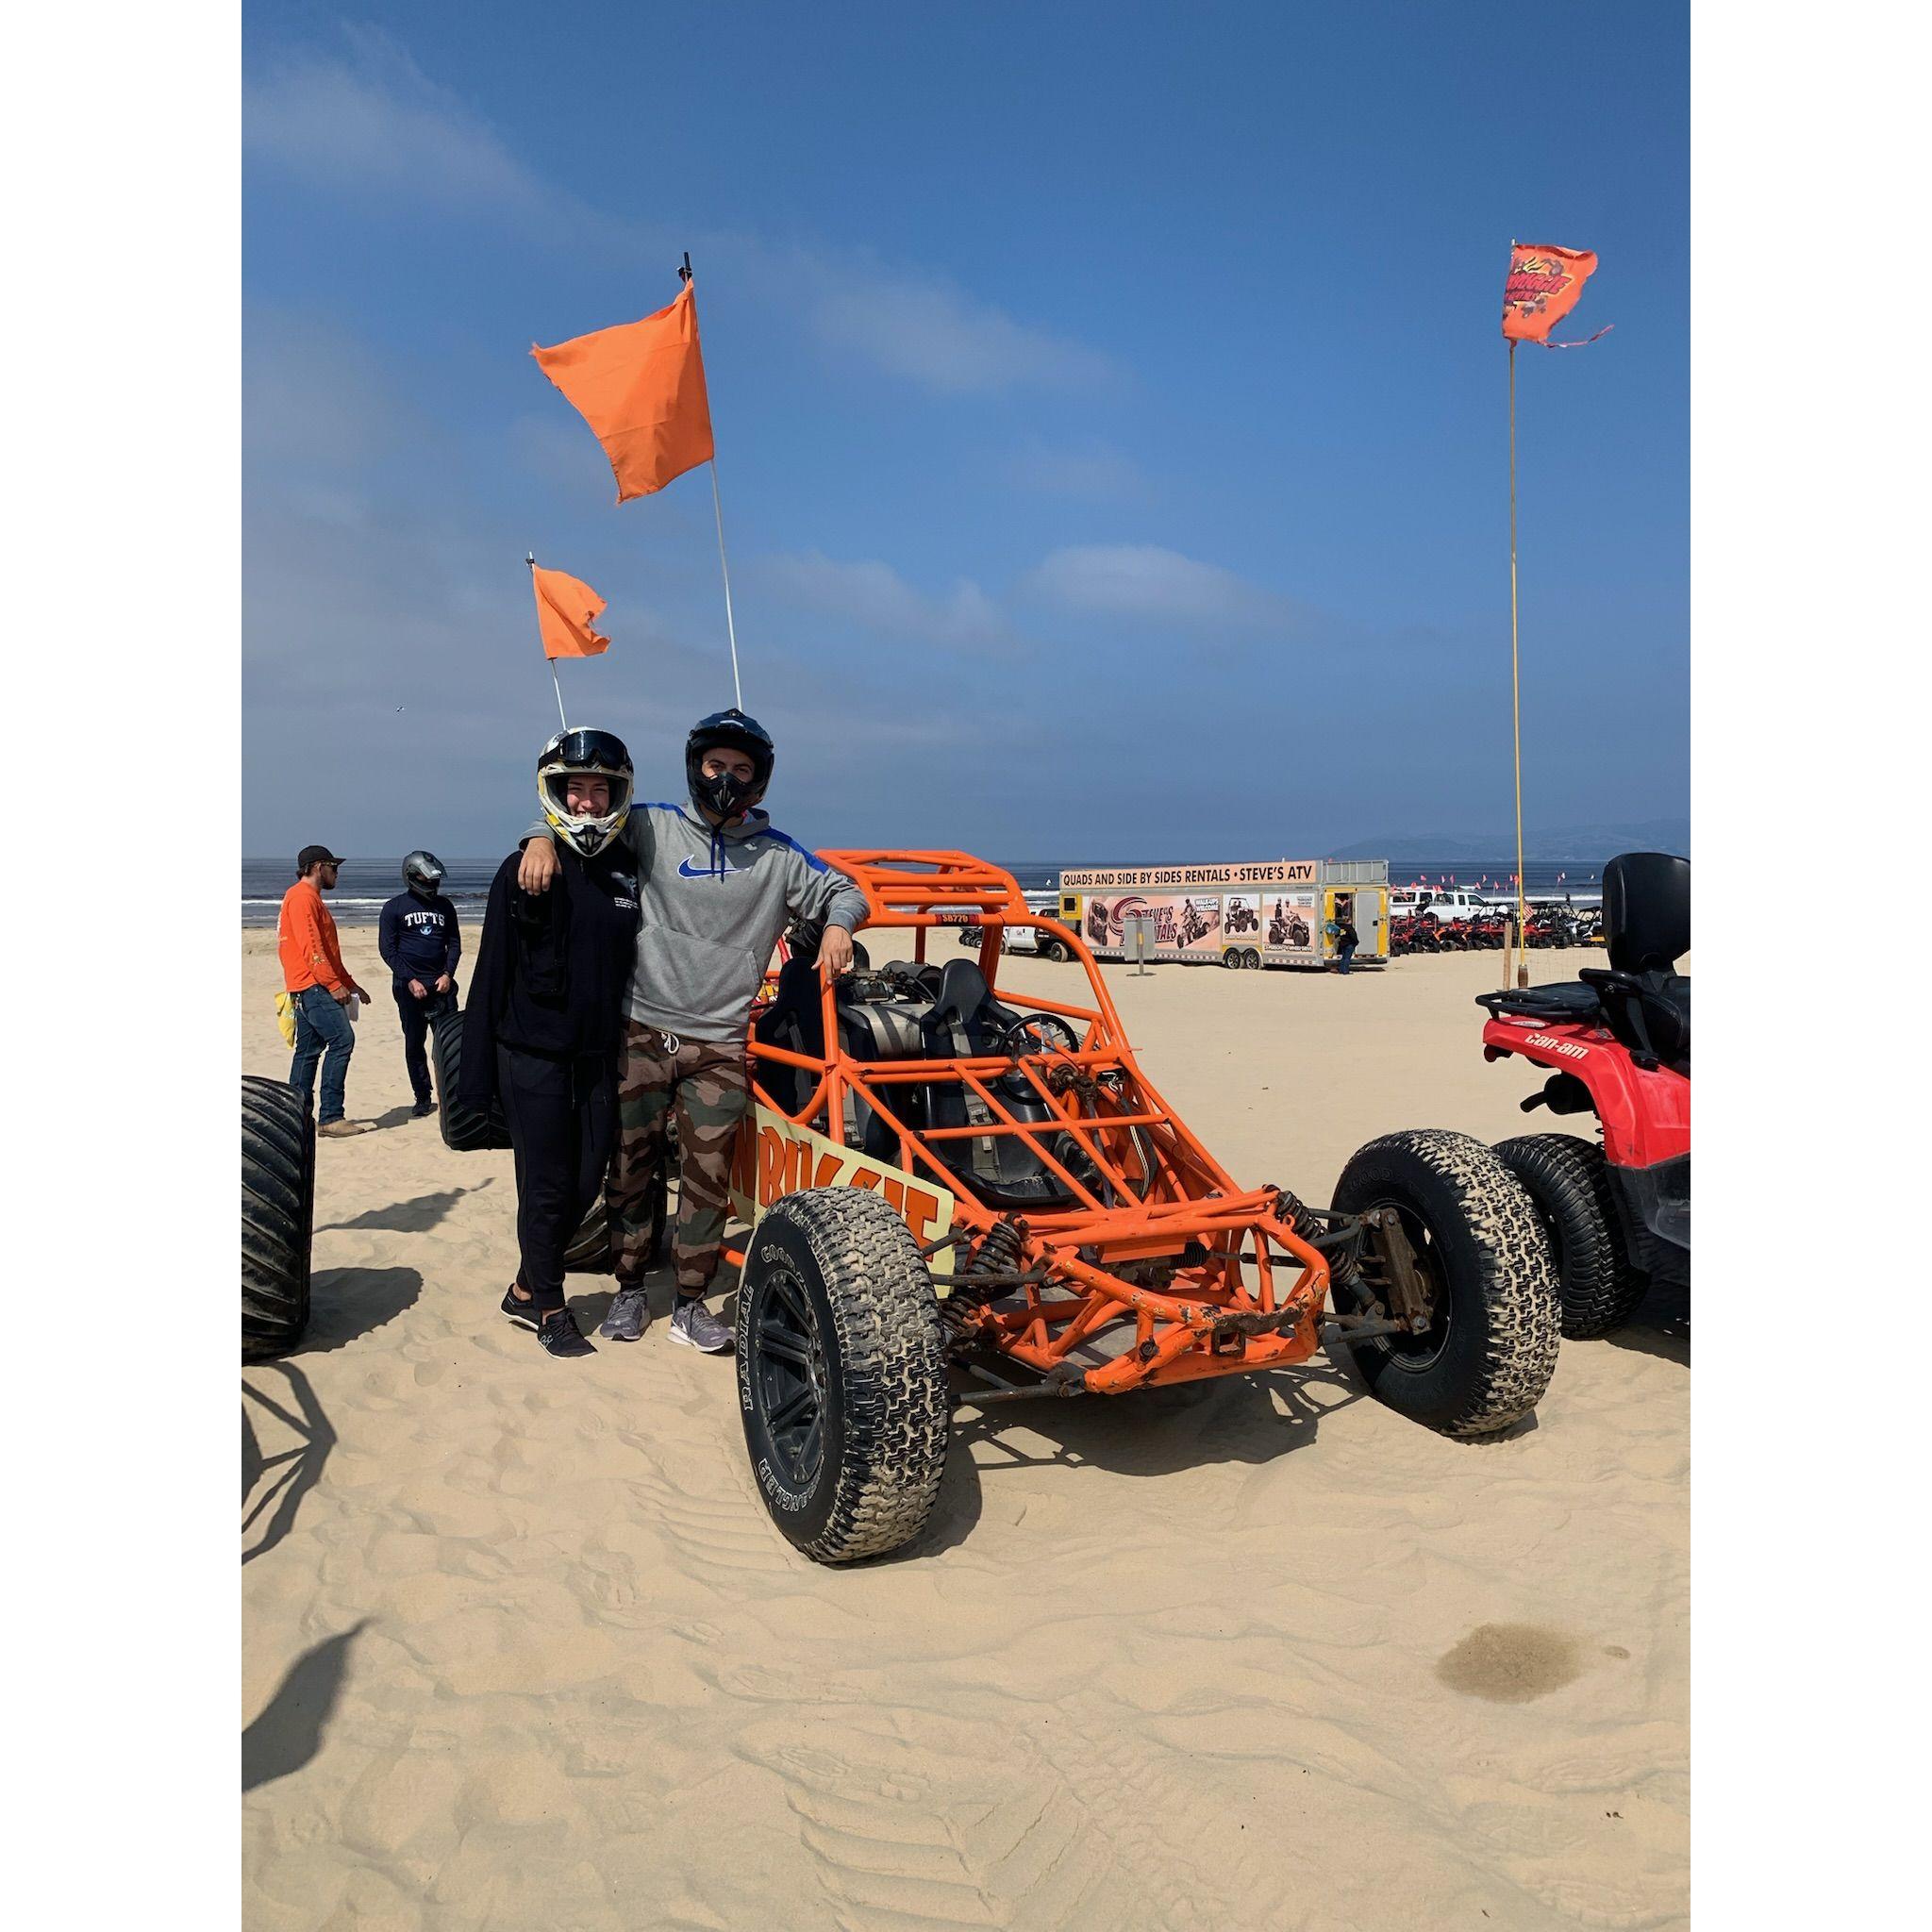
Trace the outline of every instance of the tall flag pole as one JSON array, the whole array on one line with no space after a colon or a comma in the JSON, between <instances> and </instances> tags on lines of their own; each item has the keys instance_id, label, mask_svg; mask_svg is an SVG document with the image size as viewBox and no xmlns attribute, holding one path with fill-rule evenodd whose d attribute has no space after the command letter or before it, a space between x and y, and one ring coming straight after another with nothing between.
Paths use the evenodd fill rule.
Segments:
<instances>
[{"instance_id":1,"label":"tall flag pole","mask_svg":"<svg viewBox=\"0 0 1932 1932\"><path fill-rule=\"evenodd\" d=\"M1614 326L1609 324L1580 342L1550 342L1550 329L1574 308L1599 259L1594 253L1546 245L1522 244L1512 241L1502 323L1508 353L1509 538L1512 718L1516 842L1517 935L1520 947L1526 918L1522 787L1518 571L1515 354L1518 341L1530 340L1549 348L1585 347ZM1529 984L1525 951L1520 954L1515 977L1519 990Z\"/></svg>"},{"instance_id":2,"label":"tall flag pole","mask_svg":"<svg viewBox=\"0 0 1932 1932\"><path fill-rule=\"evenodd\" d=\"M695 307L693 277L688 251L678 271L680 292L669 306L638 322L610 327L546 348L533 344L532 353L548 378L578 410L604 448L618 484L618 503L655 492L701 462L710 464L735 696L741 707L741 690L712 430Z\"/></svg>"},{"instance_id":3,"label":"tall flag pole","mask_svg":"<svg viewBox=\"0 0 1932 1932\"><path fill-rule=\"evenodd\" d=\"M709 464L727 626L727 631L734 678L734 704L742 710L742 698L736 644L730 583L714 446ZM693 279L690 255L687 250L678 272L682 286L689 289Z\"/></svg>"}]
</instances>

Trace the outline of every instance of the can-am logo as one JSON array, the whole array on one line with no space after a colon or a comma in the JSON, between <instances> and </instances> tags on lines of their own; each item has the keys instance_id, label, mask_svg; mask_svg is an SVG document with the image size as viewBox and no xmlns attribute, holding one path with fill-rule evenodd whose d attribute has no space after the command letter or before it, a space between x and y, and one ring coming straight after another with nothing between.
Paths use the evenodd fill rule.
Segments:
<instances>
[{"instance_id":1,"label":"can-am logo","mask_svg":"<svg viewBox=\"0 0 1932 1932\"><path fill-rule=\"evenodd\" d=\"M1589 1049L1574 1042L1560 1041L1545 1034L1534 1033L1527 1036L1526 1044L1551 1051L1561 1057L1573 1058L1588 1058Z\"/></svg>"}]
</instances>

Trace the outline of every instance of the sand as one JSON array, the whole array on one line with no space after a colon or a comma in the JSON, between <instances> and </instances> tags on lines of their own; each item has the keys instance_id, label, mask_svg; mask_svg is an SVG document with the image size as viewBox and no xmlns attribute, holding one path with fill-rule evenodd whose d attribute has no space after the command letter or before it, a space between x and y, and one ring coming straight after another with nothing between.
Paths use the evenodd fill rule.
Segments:
<instances>
[{"instance_id":1,"label":"sand","mask_svg":"<svg viewBox=\"0 0 1932 1932\"><path fill-rule=\"evenodd\" d=\"M1534 1426L1496 1443L1451 1443L1401 1420L1321 1356L1303 1372L1123 1399L961 1412L937 1524L905 1554L849 1572L797 1557L769 1524L749 1478L728 1363L668 1346L661 1318L641 1344L560 1365L494 1308L514 1264L511 1157L447 1151L432 1120L409 1121L398 1031L370 930L345 929L345 953L380 998L361 1023L349 1107L383 1131L320 1147L313 1329L298 1354L244 1371L244 1902L251 1932L308 1928L957 1927L1636 1927L1688 1918L1689 1319L1678 1296L1613 1341L1567 1344ZM1522 1129L1523 1071L1483 1062L1472 993L1496 983L1496 955L1423 957L1348 978L1173 967L1108 976L1147 1073L1237 1176L1323 1198L1355 1145L1394 1126L1450 1125L1493 1140ZM243 1071L284 1074L272 935L244 933ZM1009 959L1012 985L1065 991L1077 968ZM609 1292L596 1277L573 1277L587 1327ZM1574 971L1575 954L1538 957L1539 978Z\"/></svg>"}]
</instances>

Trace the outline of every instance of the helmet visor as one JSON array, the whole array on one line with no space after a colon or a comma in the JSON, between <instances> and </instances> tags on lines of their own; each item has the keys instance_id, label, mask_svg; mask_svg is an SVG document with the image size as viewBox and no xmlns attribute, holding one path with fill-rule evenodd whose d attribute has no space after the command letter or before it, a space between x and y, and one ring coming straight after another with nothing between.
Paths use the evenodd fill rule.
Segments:
<instances>
[{"instance_id":1,"label":"helmet visor","mask_svg":"<svg viewBox=\"0 0 1932 1932\"><path fill-rule=\"evenodd\" d=\"M547 769L558 766L579 770L595 770L614 774L630 771L629 754L622 740L608 731L580 728L563 732L546 747L540 763Z\"/></svg>"}]
</instances>

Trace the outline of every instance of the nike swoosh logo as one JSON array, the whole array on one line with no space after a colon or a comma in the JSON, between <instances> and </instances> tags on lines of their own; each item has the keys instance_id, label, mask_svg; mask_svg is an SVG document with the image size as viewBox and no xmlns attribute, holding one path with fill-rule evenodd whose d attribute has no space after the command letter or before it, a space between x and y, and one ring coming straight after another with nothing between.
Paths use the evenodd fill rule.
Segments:
<instances>
[{"instance_id":1,"label":"nike swoosh logo","mask_svg":"<svg viewBox=\"0 0 1932 1932\"><path fill-rule=\"evenodd\" d=\"M680 875L689 878L716 878L722 875L708 867L694 868L690 858L681 859L677 869Z\"/></svg>"}]
</instances>

